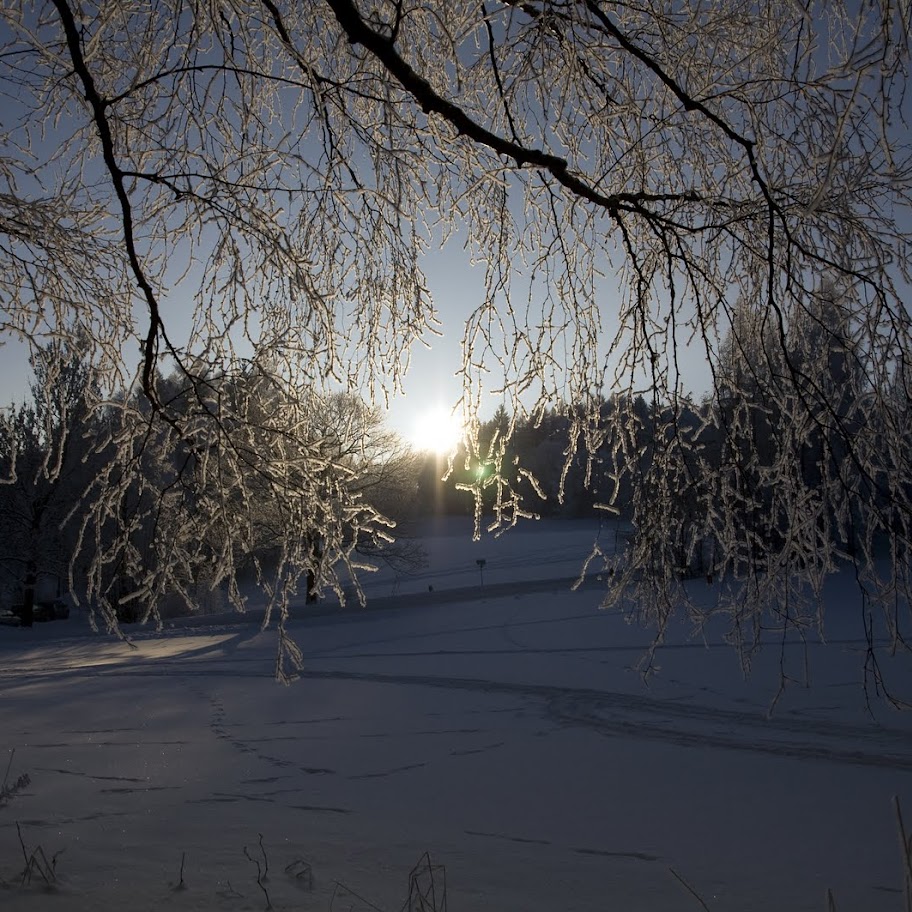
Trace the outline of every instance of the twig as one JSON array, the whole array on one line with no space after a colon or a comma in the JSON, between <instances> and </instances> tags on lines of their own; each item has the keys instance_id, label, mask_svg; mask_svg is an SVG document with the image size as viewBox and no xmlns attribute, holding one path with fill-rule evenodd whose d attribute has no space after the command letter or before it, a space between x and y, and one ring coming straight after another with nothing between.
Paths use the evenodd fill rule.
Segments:
<instances>
[{"instance_id":1,"label":"twig","mask_svg":"<svg viewBox=\"0 0 912 912\"><path fill-rule=\"evenodd\" d=\"M266 901L266 906L267 910L272 910L272 906L269 894L263 881L268 873L268 860L264 849L262 834L259 834L259 846L263 859L264 867L261 867L260 861L251 856L246 845L244 848L244 854L250 861L256 865L257 871L257 884L264 894Z\"/></svg>"},{"instance_id":2,"label":"twig","mask_svg":"<svg viewBox=\"0 0 912 912\"><path fill-rule=\"evenodd\" d=\"M16 749L14 747L10 752L9 759L0 789L0 807L4 806L16 793L30 784L30 778L27 773L20 775L15 782L9 784L9 777Z\"/></svg>"},{"instance_id":3,"label":"twig","mask_svg":"<svg viewBox=\"0 0 912 912\"><path fill-rule=\"evenodd\" d=\"M173 889L175 892L185 890L186 887L184 879L184 873L186 852L182 852L179 876L179 882Z\"/></svg>"},{"instance_id":4,"label":"twig","mask_svg":"<svg viewBox=\"0 0 912 912\"><path fill-rule=\"evenodd\" d=\"M48 888L52 887L56 880L55 870L56 866L56 860L60 853L56 853L53 857L53 861L49 862L43 849L40 845L30 854L26 848L18 821L16 827L25 863L20 883L22 885L27 885L31 883L32 875L35 870L40 874Z\"/></svg>"},{"instance_id":5,"label":"twig","mask_svg":"<svg viewBox=\"0 0 912 912\"><path fill-rule=\"evenodd\" d=\"M0 789L0 808L12 797L19 791L27 787L30 783L30 777L26 774L22 774L11 786L3 785Z\"/></svg>"},{"instance_id":6,"label":"twig","mask_svg":"<svg viewBox=\"0 0 912 912\"><path fill-rule=\"evenodd\" d=\"M259 840L259 846L261 853L263 857L264 864L263 879L265 880L268 876L268 860L263 843L263 838L262 833L258 834Z\"/></svg>"},{"instance_id":7,"label":"twig","mask_svg":"<svg viewBox=\"0 0 912 912\"><path fill-rule=\"evenodd\" d=\"M706 912L711 912L711 911L706 903L693 887L677 872L673 868L669 867L670 872L679 882L700 904L705 911Z\"/></svg>"},{"instance_id":8,"label":"twig","mask_svg":"<svg viewBox=\"0 0 912 912\"><path fill-rule=\"evenodd\" d=\"M410 912L446 912L447 906L447 897L445 867L441 865L433 865L429 853L425 852L409 874L409 894L403 910ZM435 876L436 872L440 872L440 893L439 898Z\"/></svg>"},{"instance_id":9,"label":"twig","mask_svg":"<svg viewBox=\"0 0 912 912\"><path fill-rule=\"evenodd\" d=\"M6 793L7 788L7 784L10 771L15 753L16 748L13 748L10 752L9 758L2 785L0 788L0 792Z\"/></svg>"},{"instance_id":10,"label":"twig","mask_svg":"<svg viewBox=\"0 0 912 912\"><path fill-rule=\"evenodd\" d=\"M336 898L340 890L344 893L350 895L376 912L384 912L381 909L362 896L339 881L336 881L330 903L330 912L333 912Z\"/></svg>"},{"instance_id":11,"label":"twig","mask_svg":"<svg viewBox=\"0 0 912 912\"><path fill-rule=\"evenodd\" d=\"M29 865L29 856L25 846L24 841L19 824L17 820L16 826L20 844L27 869Z\"/></svg>"},{"instance_id":12,"label":"twig","mask_svg":"<svg viewBox=\"0 0 912 912\"><path fill-rule=\"evenodd\" d=\"M906 902L906 912L912 912L912 835L907 835L905 828L898 796L894 795L893 800L896 811L902 854L902 863L904 867L904 890Z\"/></svg>"}]
</instances>

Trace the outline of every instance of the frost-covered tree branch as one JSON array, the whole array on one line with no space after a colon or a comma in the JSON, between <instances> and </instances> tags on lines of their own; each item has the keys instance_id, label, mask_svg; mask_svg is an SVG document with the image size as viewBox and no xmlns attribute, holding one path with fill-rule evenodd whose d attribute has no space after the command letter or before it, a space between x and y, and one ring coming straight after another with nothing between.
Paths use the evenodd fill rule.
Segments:
<instances>
[{"instance_id":1,"label":"frost-covered tree branch","mask_svg":"<svg viewBox=\"0 0 912 912\"><path fill-rule=\"evenodd\" d=\"M421 269L426 250L457 238L484 274L484 290L464 328L464 410L475 433L484 392L498 392L513 419L494 440L469 439L467 456L492 468L469 486L480 504L496 489L495 526L534 514L542 490L509 440L515 429L557 407L570 422L564 472L579 457L605 505L630 511L637 529L626 564L614 574L610 602L641 607L662 629L686 565L709 564L736 633L751 642L771 615L797 627L823 622L813 597L838 561L853 558L871 605L889 606L888 625L898 646L903 632L895 613L909 596L910 469L908 416L910 151L907 135L908 20L889 2L570 3L535 0L462 4L378 0L77 2L23 2L0 11L5 148L0 165L0 294L3 331L34 346L79 332L100 385L97 406L108 416L110 473L87 495L94 520L83 529L101 587L116 553L133 566L131 534L148 537L141 590L151 611L162 586L178 586L204 558L195 546L165 549L171 498L193 507L217 579L252 541L235 539L234 513L271 501L291 575L271 589L282 606L297 574L314 569L313 518L383 535L384 519L357 506L350 464L317 448L306 402L344 389L381 401L400 386L412 345L436 332L437 316ZM238 396L252 372L280 397L281 426ZM697 355L710 366L711 388L693 391L686 363ZM323 567L346 557L349 538L319 549ZM151 441L170 447L168 466L146 464Z\"/></svg>"}]
</instances>

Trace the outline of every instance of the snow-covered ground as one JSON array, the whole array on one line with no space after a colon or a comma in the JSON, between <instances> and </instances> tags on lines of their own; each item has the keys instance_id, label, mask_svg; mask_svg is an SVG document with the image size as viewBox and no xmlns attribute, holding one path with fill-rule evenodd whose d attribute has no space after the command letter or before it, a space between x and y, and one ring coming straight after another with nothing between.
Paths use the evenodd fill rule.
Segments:
<instances>
[{"instance_id":1,"label":"snow-covered ground","mask_svg":"<svg viewBox=\"0 0 912 912\"><path fill-rule=\"evenodd\" d=\"M903 872L892 796L898 796L912 830L912 719L877 704L875 719L866 712L861 684L864 649L853 592L847 580L834 580L829 606L835 642L809 648L811 688L790 687L768 720L782 658L778 649L760 654L747 681L730 646L693 641L681 630L659 655L659 671L647 685L635 669L650 636L599 610L597 586L574 592L540 580L573 576L593 528L557 522L472 546L442 530L427 541L432 557L422 579L376 582L374 609L301 617L291 625L306 655L306 676L288 689L273 681L274 636L249 621L224 618L134 636L135 648L89 633L80 617L27 630L0 628L0 750L15 751L6 782L27 772L31 781L0 808L0 908L7 910L260 910L267 906L255 865L261 835L270 869L264 882L274 909L398 911L406 897L409 871L424 852L445 868L449 912L572 912L700 910L698 901L673 874L685 879L712 911L827 910L826 889L833 888L838 910L903 912ZM57 856L55 890L19 885L23 862L19 831L28 850ZM804 672L804 652L792 645L784 651L788 672ZM908 668L882 657L897 686L912 684ZM315 884L308 890L302 861L311 866ZM486 559L482 589L476 559Z\"/></svg>"},{"instance_id":2,"label":"snow-covered ground","mask_svg":"<svg viewBox=\"0 0 912 912\"><path fill-rule=\"evenodd\" d=\"M382 565L375 573L366 574L361 581L364 591L371 598L473 587L490 587L517 581L574 580L579 576L582 562L596 541L605 552L613 552L617 543L621 548L630 527L627 523L608 518L601 522L588 520L566 521L521 522L508 532L499 536L484 534L479 541L473 540L474 520L469 517L448 517L423 521L411 530L424 551L424 564L409 573L397 573Z\"/></svg>"}]
</instances>

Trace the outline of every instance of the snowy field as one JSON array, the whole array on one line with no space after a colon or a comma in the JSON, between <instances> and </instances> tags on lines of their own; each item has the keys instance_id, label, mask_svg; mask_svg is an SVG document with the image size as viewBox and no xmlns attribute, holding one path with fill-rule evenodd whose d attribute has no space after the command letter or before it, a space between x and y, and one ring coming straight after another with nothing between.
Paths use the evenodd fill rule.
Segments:
<instances>
[{"instance_id":1,"label":"snowy field","mask_svg":"<svg viewBox=\"0 0 912 912\"><path fill-rule=\"evenodd\" d=\"M81 617L24 630L0 628L0 747L8 783L27 773L31 781L0 808L0 909L6 910L262 910L267 905L256 875L261 835L269 867L264 885L275 910L396 911L406 899L409 871L425 851L446 868L448 912L661 912L704 908L671 871L687 881L712 912L827 910L826 889L833 888L839 912L903 912L903 872L892 796L898 796L912 825L912 718L876 704L874 718L866 712L862 690L863 639L849 579L834 580L828 609L834 625L830 646L809 648L811 688L790 687L767 719L780 668L780 651L762 653L746 681L734 652L717 641L693 641L683 629L659 655L659 673L646 685L635 669L650 636L599 610L597 586L570 593L563 584L541 582L573 576L595 527L581 524L549 524L474 546L447 528L428 538L429 564L415 580L377 577L373 609L303 616L291 625L306 657L306 676L288 689L273 681L274 637L249 620L221 617L170 627L162 637L135 631L135 648L89 633ZM21 886L24 846L57 857L55 889L46 891L38 874ZM884 658L895 685L910 692L909 660ZM790 645L784 653L788 672L804 674L804 651ZM486 560L481 588L477 559Z\"/></svg>"}]
</instances>

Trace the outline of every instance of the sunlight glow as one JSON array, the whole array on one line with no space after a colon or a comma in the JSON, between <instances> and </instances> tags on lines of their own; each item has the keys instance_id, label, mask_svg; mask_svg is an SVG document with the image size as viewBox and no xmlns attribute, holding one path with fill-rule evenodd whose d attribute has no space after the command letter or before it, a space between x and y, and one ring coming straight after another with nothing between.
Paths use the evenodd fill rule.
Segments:
<instances>
[{"instance_id":1,"label":"sunlight glow","mask_svg":"<svg viewBox=\"0 0 912 912\"><path fill-rule=\"evenodd\" d=\"M453 452L462 438L464 429L459 415L443 406L438 406L416 416L409 440L416 449L441 455L447 455Z\"/></svg>"}]
</instances>

